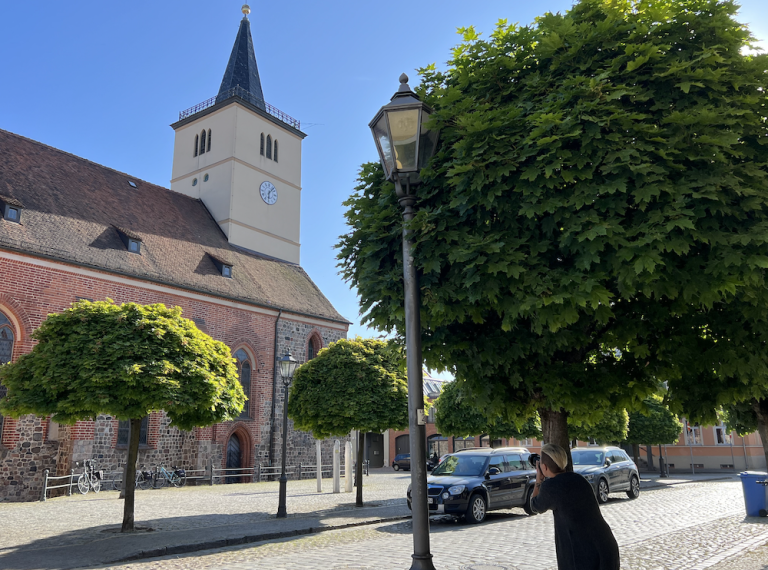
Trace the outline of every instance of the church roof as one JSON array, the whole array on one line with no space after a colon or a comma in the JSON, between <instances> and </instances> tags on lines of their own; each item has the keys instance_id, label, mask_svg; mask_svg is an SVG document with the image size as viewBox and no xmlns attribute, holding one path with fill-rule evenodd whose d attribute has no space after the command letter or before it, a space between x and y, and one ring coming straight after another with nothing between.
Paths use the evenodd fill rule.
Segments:
<instances>
[{"instance_id":1,"label":"church roof","mask_svg":"<svg viewBox=\"0 0 768 570\"><path fill-rule=\"evenodd\" d=\"M266 257L231 245L201 201L172 191L6 131L0 130L0 194L25 205L20 224L0 219L0 248L34 255L251 304L347 323L300 266ZM141 255L128 252L119 232L141 239ZM223 277L212 258L232 263L232 278Z\"/></svg>"},{"instance_id":2,"label":"church roof","mask_svg":"<svg viewBox=\"0 0 768 570\"><path fill-rule=\"evenodd\" d=\"M247 93L246 97L249 102L260 109L265 110L265 104L255 56L249 21L245 15L240 23L238 32L220 88L217 98L217 103L232 96L232 92L239 87Z\"/></svg>"}]
</instances>

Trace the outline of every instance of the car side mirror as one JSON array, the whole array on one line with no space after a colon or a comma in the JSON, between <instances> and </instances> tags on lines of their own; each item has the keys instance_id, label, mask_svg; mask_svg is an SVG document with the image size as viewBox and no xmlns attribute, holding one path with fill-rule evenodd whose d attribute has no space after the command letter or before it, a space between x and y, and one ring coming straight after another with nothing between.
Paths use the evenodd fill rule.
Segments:
<instances>
[{"instance_id":1,"label":"car side mirror","mask_svg":"<svg viewBox=\"0 0 768 570\"><path fill-rule=\"evenodd\" d=\"M488 475L491 476L500 474L501 472L498 468L494 467L491 467L488 471Z\"/></svg>"},{"instance_id":2,"label":"car side mirror","mask_svg":"<svg viewBox=\"0 0 768 570\"><path fill-rule=\"evenodd\" d=\"M610 466L612 463L610 459L606 458L605 463L606 466Z\"/></svg>"}]
</instances>

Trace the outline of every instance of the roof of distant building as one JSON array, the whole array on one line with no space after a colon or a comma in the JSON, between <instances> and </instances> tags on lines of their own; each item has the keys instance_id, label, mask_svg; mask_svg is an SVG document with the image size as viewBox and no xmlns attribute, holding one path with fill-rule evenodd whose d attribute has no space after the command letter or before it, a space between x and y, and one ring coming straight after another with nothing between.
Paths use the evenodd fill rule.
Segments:
<instances>
[{"instance_id":1,"label":"roof of distant building","mask_svg":"<svg viewBox=\"0 0 768 570\"><path fill-rule=\"evenodd\" d=\"M21 224L0 222L0 248L52 259L242 302L347 323L300 266L271 258L231 245L202 202L18 135L0 129L0 194L24 204L24 218ZM141 256L128 252L118 231L142 241ZM224 260L236 268L231 279L222 277L212 258Z\"/></svg>"},{"instance_id":2,"label":"roof of distant building","mask_svg":"<svg viewBox=\"0 0 768 570\"><path fill-rule=\"evenodd\" d=\"M423 379L423 385L424 395L432 399L438 397L447 381L432 377L425 368L422 373Z\"/></svg>"}]
</instances>

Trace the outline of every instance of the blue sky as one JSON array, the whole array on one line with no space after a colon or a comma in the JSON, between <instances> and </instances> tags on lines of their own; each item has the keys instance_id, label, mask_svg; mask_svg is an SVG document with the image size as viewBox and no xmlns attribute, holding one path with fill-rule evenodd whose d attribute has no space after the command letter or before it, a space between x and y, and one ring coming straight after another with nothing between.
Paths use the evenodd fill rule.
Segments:
<instances>
[{"instance_id":1,"label":"blue sky","mask_svg":"<svg viewBox=\"0 0 768 570\"><path fill-rule=\"evenodd\" d=\"M239 26L241 0L99 2L82 0L75 2L0 2L2 72L0 79L0 127L166 187L170 179L174 132L169 126L181 111L216 94ZM387 2L327 0L323 2L299 0L291 2L252 2L250 19L265 100L299 120L308 136L303 145L302 265L339 311L353 323L349 334L374 334L359 325L358 298L338 276L333 246L345 229L342 202L350 195L360 163L377 159L367 123L397 88L399 73L406 72L417 85L415 69L434 62L443 67L457 41L456 28L473 25L487 36L500 18L527 24L546 11L563 11L573 4L566 0L513 1L391 1ZM768 50L768 0L743 0L740 17Z\"/></svg>"}]
</instances>

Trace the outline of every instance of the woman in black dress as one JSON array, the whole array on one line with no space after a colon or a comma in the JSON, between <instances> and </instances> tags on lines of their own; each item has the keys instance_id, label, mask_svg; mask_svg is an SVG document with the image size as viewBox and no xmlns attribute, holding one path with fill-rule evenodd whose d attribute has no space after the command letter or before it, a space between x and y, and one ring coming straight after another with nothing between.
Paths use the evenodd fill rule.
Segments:
<instances>
[{"instance_id":1,"label":"woman in black dress","mask_svg":"<svg viewBox=\"0 0 768 570\"><path fill-rule=\"evenodd\" d=\"M591 485L580 474L565 471L567 464L567 455L561 447L550 444L542 446L540 461L537 466L537 476L530 507L539 514L551 509L554 515L555 529L555 543L559 570L620 570L619 548L609 526L603 518Z\"/></svg>"}]
</instances>

